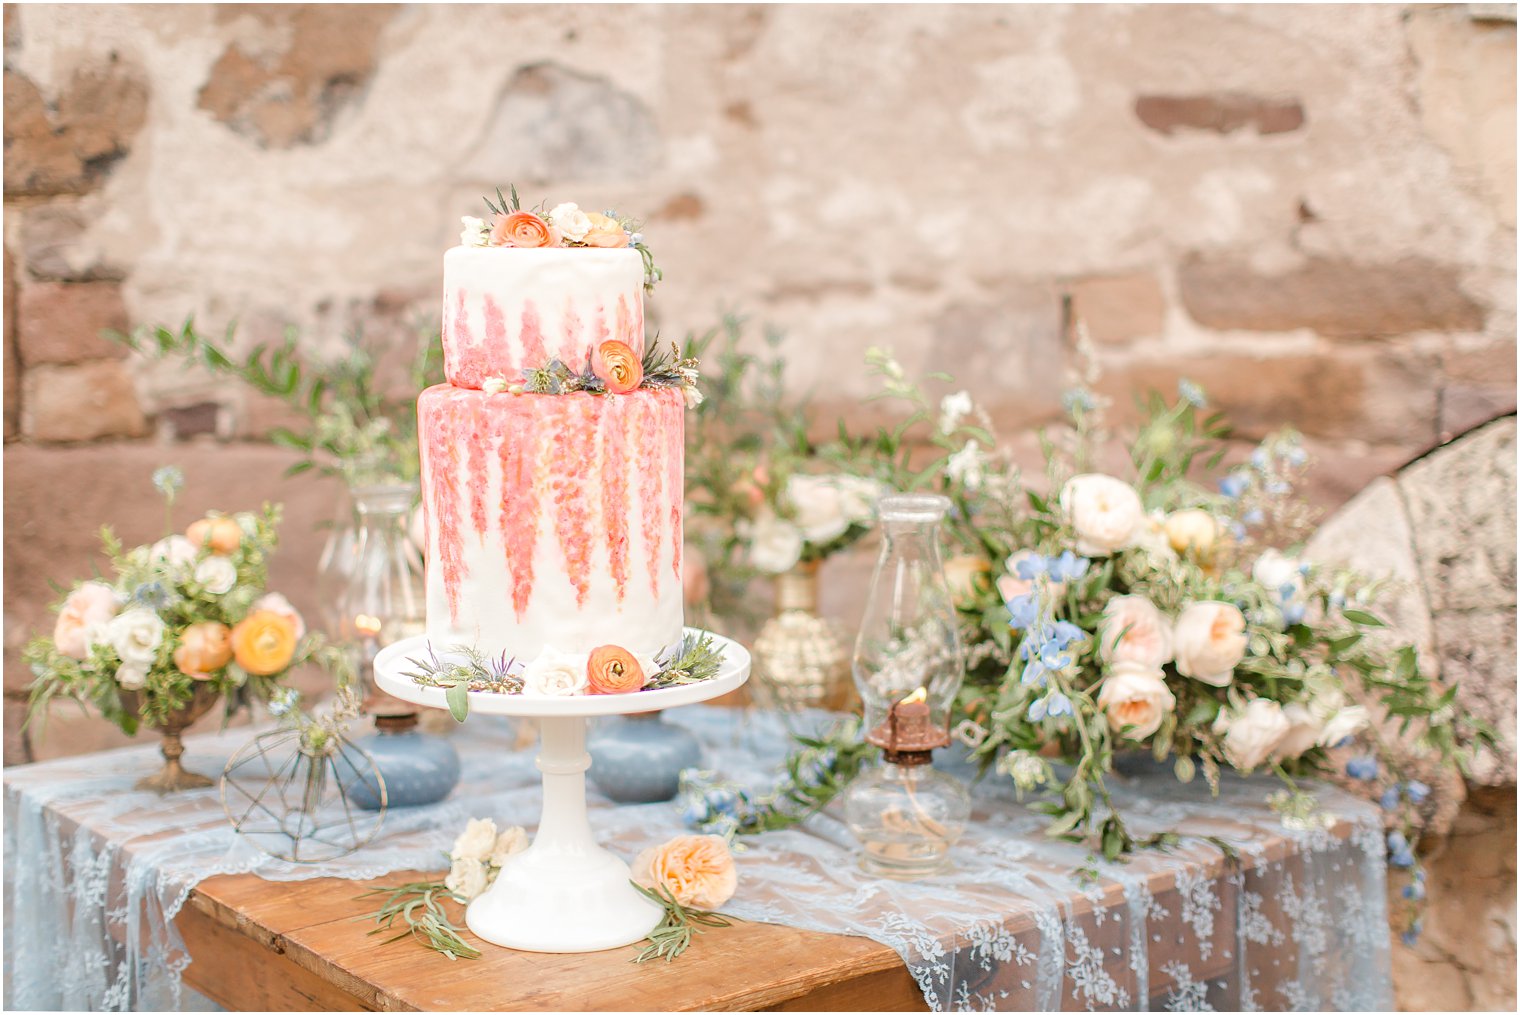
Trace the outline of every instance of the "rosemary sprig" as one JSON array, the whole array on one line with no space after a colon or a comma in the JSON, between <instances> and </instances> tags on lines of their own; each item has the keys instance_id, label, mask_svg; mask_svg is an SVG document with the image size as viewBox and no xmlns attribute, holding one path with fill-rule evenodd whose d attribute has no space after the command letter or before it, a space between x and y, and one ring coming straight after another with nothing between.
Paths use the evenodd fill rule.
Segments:
<instances>
[{"instance_id":1,"label":"rosemary sprig","mask_svg":"<svg viewBox=\"0 0 1520 1015\"><path fill-rule=\"evenodd\" d=\"M681 905L666 889L659 887L651 889L630 881L642 895L664 908L665 914L660 924L646 936L648 944L632 961L639 964L657 957L671 962L688 948L694 935L702 932L704 928L719 928L731 926L731 920L715 912L687 908Z\"/></svg>"},{"instance_id":2,"label":"rosemary sprig","mask_svg":"<svg viewBox=\"0 0 1520 1015\"><path fill-rule=\"evenodd\" d=\"M710 634L687 634L671 652L658 673L645 683L645 689L657 689L701 682L715 677L720 669L723 654L716 646Z\"/></svg>"},{"instance_id":3,"label":"rosemary sprig","mask_svg":"<svg viewBox=\"0 0 1520 1015\"><path fill-rule=\"evenodd\" d=\"M427 659L409 657L408 661L416 668L404 674L420 686L444 687L449 708L456 721L463 722L468 715L468 691L483 691L495 693L520 693L523 686L520 676L511 672L516 660L505 653L498 657L490 657L471 646L461 645L449 650L465 657L463 662L440 660L429 642Z\"/></svg>"},{"instance_id":4,"label":"rosemary sprig","mask_svg":"<svg viewBox=\"0 0 1520 1015\"><path fill-rule=\"evenodd\" d=\"M378 910L355 918L373 921L378 925L369 931L369 936L391 931L399 918L407 928L381 942L388 944L410 936L451 960L460 958L471 959L480 957L480 951L465 941L459 934L460 928L451 921L442 906L443 900L463 904L468 900L446 888L442 881L427 881L371 889L355 897L356 901L383 896L385 901Z\"/></svg>"}]
</instances>

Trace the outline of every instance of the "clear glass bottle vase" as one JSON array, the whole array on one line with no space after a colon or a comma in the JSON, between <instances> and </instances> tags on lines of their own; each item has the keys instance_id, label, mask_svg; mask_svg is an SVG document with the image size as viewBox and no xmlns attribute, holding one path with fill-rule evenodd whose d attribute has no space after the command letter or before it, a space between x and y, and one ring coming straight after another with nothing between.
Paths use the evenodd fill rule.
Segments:
<instances>
[{"instance_id":1,"label":"clear glass bottle vase","mask_svg":"<svg viewBox=\"0 0 1520 1015\"><path fill-rule=\"evenodd\" d=\"M425 631L426 609L423 560L408 531L416 489L408 484L386 484L353 489L356 528L344 586L338 598L336 637L354 653L354 661L363 681L362 694L374 692L370 669L375 654L384 646Z\"/></svg>"}]
</instances>

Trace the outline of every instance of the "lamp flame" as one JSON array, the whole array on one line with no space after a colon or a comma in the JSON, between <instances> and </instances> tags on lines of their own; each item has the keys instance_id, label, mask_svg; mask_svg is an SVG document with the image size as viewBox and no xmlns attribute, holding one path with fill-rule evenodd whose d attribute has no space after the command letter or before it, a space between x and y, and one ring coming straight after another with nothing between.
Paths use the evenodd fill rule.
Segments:
<instances>
[{"instance_id":1,"label":"lamp flame","mask_svg":"<svg viewBox=\"0 0 1520 1015\"><path fill-rule=\"evenodd\" d=\"M900 700L899 704L914 704L926 701L927 697L927 689L924 687L920 687L909 695Z\"/></svg>"},{"instance_id":2,"label":"lamp flame","mask_svg":"<svg viewBox=\"0 0 1520 1015\"><path fill-rule=\"evenodd\" d=\"M365 614L360 614L355 617L354 623L356 628L363 636L374 637L380 633L383 625L379 617Z\"/></svg>"}]
</instances>

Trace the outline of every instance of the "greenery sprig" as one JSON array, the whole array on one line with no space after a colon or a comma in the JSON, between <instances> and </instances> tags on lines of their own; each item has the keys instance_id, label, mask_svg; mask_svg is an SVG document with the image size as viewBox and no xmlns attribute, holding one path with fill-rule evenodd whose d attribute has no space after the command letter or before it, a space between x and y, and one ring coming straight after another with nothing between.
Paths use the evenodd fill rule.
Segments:
<instances>
[{"instance_id":1,"label":"greenery sprig","mask_svg":"<svg viewBox=\"0 0 1520 1015\"><path fill-rule=\"evenodd\" d=\"M442 904L447 901L462 905L468 900L446 888L442 881L420 881L395 886L370 889L355 897L355 901L381 898L385 900L378 909L354 919L372 921L378 925L369 931L369 935L383 934L393 930L398 918L406 928L381 942L387 944L410 937L451 960L479 958L481 952L460 937L461 928L452 922Z\"/></svg>"},{"instance_id":2,"label":"greenery sprig","mask_svg":"<svg viewBox=\"0 0 1520 1015\"><path fill-rule=\"evenodd\" d=\"M662 887L648 888L635 882L630 882L642 895L663 908L665 917L645 938L649 943L631 962L642 963L659 957L669 962L680 956L689 946L695 934L702 933L705 928L723 928L733 925L730 919L714 912L689 908L681 905L668 890Z\"/></svg>"}]
</instances>

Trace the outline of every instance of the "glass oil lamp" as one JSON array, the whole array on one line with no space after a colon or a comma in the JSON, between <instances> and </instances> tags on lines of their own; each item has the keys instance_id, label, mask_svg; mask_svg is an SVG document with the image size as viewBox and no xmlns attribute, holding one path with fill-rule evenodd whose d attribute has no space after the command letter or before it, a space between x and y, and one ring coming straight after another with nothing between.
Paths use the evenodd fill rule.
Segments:
<instances>
[{"instance_id":1,"label":"glass oil lamp","mask_svg":"<svg viewBox=\"0 0 1520 1015\"><path fill-rule=\"evenodd\" d=\"M947 745L951 705L964 677L955 611L941 563L939 527L951 502L937 495L891 495L879 501L878 514L883 531L883 542L853 660L854 679L865 707L867 741L883 749L883 764L857 777L845 797L845 820L863 847L861 862L867 872L909 880L944 870L949 850L962 833L970 810L969 796L960 782L931 766L933 749Z\"/></svg>"}]
</instances>

